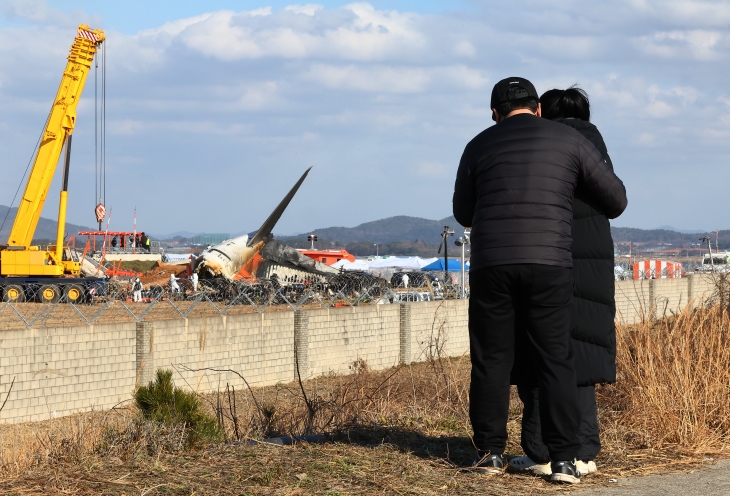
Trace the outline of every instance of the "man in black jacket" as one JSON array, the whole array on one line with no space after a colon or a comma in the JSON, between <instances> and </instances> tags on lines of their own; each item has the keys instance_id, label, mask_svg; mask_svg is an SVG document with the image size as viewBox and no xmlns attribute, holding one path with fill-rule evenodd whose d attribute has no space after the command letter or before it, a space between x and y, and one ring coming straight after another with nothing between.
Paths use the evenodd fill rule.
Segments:
<instances>
[{"instance_id":1,"label":"man in black jacket","mask_svg":"<svg viewBox=\"0 0 730 496\"><path fill-rule=\"evenodd\" d=\"M579 446L576 432L579 419L575 373L570 338L573 286L571 243L572 201L578 183L609 218L616 218L627 206L625 188L593 144L580 134L546 119L541 119L537 92L531 82L515 76L498 82L493 89L491 103L495 125L480 133L466 146L458 169L453 200L453 214L460 224L472 227L469 323L472 368L470 396L470 414L477 453L476 466L488 473L497 473L503 466L502 454L506 445L510 374L514 357L514 323L517 312L524 318L527 336L536 352L543 440L549 449L553 481L580 482L574 461Z\"/></svg>"}]
</instances>

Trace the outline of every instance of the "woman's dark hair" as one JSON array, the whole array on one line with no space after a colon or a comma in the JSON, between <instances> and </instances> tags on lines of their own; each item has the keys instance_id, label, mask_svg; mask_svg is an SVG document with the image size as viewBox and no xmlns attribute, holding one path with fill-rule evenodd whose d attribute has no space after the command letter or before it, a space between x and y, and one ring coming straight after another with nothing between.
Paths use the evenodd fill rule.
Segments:
<instances>
[{"instance_id":1,"label":"woman's dark hair","mask_svg":"<svg viewBox=\"0 0 730 496\"><path fill-rule=\"evenodd\" d=\"M546 92L540 97L541 111L542 117L550 119L563 118L576 118L588 121L590 120L590 106L587 93L582 89L574 85L565 90L552 89Z\"/></svg>"}]
</instances>

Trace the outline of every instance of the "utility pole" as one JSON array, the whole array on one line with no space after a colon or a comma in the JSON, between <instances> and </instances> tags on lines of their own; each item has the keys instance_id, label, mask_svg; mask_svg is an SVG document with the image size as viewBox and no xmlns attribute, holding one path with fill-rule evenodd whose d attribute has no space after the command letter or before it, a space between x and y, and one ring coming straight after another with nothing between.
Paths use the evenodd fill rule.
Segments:
<instances>
[{"instance_id":1,"label":"utility pole","mask_svg":"<svg viewBox=\"0 0 730 496\"><path fill-rule=\"evenodd\" d=\"M707 243L708 247L712 270L713 274L715 272L714 263L714 259L712 254L711 239L709 236L705 236L702 238L700 238L700 241L704 241Z\"/></svg>"},{"instance_id":2,"label":"utility pole","mask_svg":"<svg viewBox=\"0 0 730 496\"><path fill-rule=\"evenodd\" d=\"M459 237L455 242L456 246L461 246L462 251L461 260L461 298L464 299L466 294L465 287L465 248L467 244L470 244L470 232L469 228L464 228L464 233L463 237Z\"/></svg>"},{"instance_id":3,"label":"utility pole","mask_svg":"<svg viewBox=\"0 0 730 496\"><path fill-rule=\"evenodd\" d=\"M446 284L447 277L448 271L448 245L447 238L450 234L450 236L454 236L455 232L448 226L444 226L444 230L441 235L442 239L441 244L439 248L438 253L440 253L442 246L444 249L444 284Z\"/></svg>"},{"instance_id":4,"label":"utility pole","mask_svg":"<svg viewBox=\"0 0 730 496\"><path fill-rule=\"evenodd\" d=\"M133 253L136 254L137 240L137 235L136 237L137 231L137 220L136 211L136 207L135 205L134 212L134 218L133 239L132 245L133 249Z\"/></svg>"}]
</instances>

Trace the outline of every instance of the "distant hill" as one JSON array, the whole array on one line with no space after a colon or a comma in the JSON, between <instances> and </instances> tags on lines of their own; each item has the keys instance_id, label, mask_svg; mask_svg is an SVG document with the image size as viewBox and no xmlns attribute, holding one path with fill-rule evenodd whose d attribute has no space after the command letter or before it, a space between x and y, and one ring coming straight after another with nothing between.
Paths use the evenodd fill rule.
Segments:
<instances>
[{"instance_id":1,"label":"distant hill","mask_svg":"<svg viewBox=\"0 0 730 496\"><path fill-rule=\"evenodd\" d=\"M658 230L666 230L678 232L684 234L689 234L704 233L705 231L706 230L698 229L689 230L685 229L679 229L672 226L667 225L663 225L656 228Z\"/></svg>"},{"instance_id":2,"label":"distant hill","mask_svg":"<svg viewBox=\"0 0 730 496\"><path fill-rule=\"evenodd\" d=\"M55 240L57 227L57 221L41 217L36 230L34 239L39 240ZM0 233L0 243L6 243L16 215L17 208L12 208L8 215L8 207L0 204L0 225L7 214L7 219ZM95 229L68 223L66 225L66 232L70 235L77 235L79 231L89 231Z\"/></svg>"},{"instance_id":3,"label":"distant hill","mask_svg":"<svg viewBox=\"0 0 730 496\"><path fill-rule=\"evenodd\" d=\"M309 232L300 234L305 239L308 234L313 233L319 237L343 244L361 241L366 241L379 244L406 241L422 241L427 244L438 245L440 241L440 235L444 226L448 225L458 233L464 230L452 216L439 220L431 220L422 218L406 216L397 216L361 224L354 227L332 227L315 229Z\"/></svg>"},{"instance_id":4,"label":"distant hill","mask_svg":"<svg viewBox=\"0 0 730 496\"><path fill-rule=\"evenodd\" d=\"M615 243L623 243L630 242L646 244L671 244L677 246L681 246L699 243L699 239L705 236L709 236L714 244L715 240L715 231L706 233L698 232L685 233L662 229L646 230L634 228L616 227L611 226L611 230L613 239ZM730 247L730 230L719 230L719 240L720 248L724 250L724 247Z\"/></svg>"},{"instance_id":5,"label":"distant hill","mask_svg":"<svg viewBox=\"0 0 730 496\"><path fill-rule=\"evenodd\" d=\"M172 239L178 237L184 239L194 237L200 233L196 233L188 231L179 231L171 233L158 235L156 234L149 234L149 237L159 240L165 240Z\"/></svg>"},{"instance_id":6,"label":"distant hill","mask_svg":"<svg viewBox=\"0 0 730 496\"><path fill-rule=\"evenodd\" d=\"M314 245L318 248L345 247L354 254L361 255L375 254L377 243L379 253L388 254L434 256L440 241L440 235L445 225L449 225L458 235L463 229L452 216L439 220L435 220L406 216L397 216L361 224L354 227L332 227L316 229L296 236L276 237L283 242L301 248L311 246L306 240L309 233L315 233L320 241ZM643 229L611 226L614 243L625 243L632 242L638 245L650 245L670 244L674 246L684 246L699 243L699 239L705 235L710 236L714 244L715 232L706 233L686 230L682 232L668 229ZM730 230L721 230L719 234L720 249L730 248Z\"/></svg>"},{"instance_id":7,"label":"distant hill","mask_svg":"<svg viewBox=\"0 0 730 496\"><path fill-rule=\"evenodd\" d=\"M313 244L318 249L344 248L355 256L390 255L431 257L438 256L438 246L441 240L440 234L446 224L455 231L455 237L450 238L450 248L454 250L453 241L464 230L453 217L435 220L406 216L396 216L361 224L354 227L333 227L316 229L296 236L275 236L279 241L296 248L308 248L312 245L307 240L308 234L316 234L319 240Z\"/></svg>"}]
</instances>

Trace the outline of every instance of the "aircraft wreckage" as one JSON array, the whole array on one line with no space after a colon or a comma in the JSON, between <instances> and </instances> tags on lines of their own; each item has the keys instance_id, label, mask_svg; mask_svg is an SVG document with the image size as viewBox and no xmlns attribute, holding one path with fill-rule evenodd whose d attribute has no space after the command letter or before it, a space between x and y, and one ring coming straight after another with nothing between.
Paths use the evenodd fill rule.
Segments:
<instances>
[{"instance_id":1,"label":"aircraft wreckage","mask_svg":"<svg viewBox=\"0 0 730 496\"><path fill-rule=\"evenodd\" d=\"M298 190L310 171L311 167L306 171L251 238L247 235L237 237L206 249L192 264L192 268L201 280L220 278L231 280L256 277L255 271L245 271L243 276L241 272L259 255L263 260L279 264L283 267L323 276L338 274L337 270L330 267L302 254L295 249L284 245L273 240L272 230Z\"/></svg>"},{"instance_id":2,"label":"aircraft wreckage","mask_svg":"<svg viewBox=\"0 0 730 496\"><path fill-rule=\"evenodd\" d=\"M297 294L307 288L313 289L323 296L340 294L354 296L366 291L373 296L384 293L388 283L384 280L364 273L343 273L273 239L272 231L310 171L311 166L304 173L253 236L243 235L208 248L192 263L192 270L197 273L203 287L211 289L221 298L229 299L242 292L259 302L277 297L296 298Z\"/></svg>"}]
</instances>

